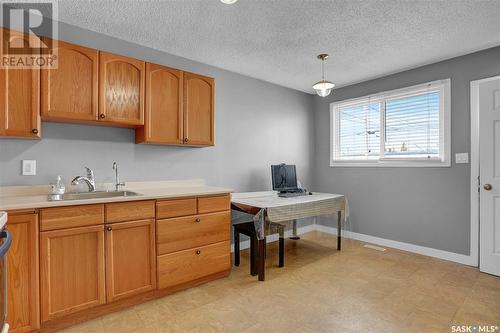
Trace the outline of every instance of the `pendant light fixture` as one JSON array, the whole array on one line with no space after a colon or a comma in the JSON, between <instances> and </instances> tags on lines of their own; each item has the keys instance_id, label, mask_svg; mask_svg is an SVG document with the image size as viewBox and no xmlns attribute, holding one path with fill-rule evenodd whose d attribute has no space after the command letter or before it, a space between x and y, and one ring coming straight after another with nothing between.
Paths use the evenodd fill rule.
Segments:
<instances>
[{"instance_id":1,"label":"pendant light fixture","mask_svg":"<svg viewBox=\"0 0 500 333\"><path fill-rule=\"evenodd\" d=\"M324 63L326 59L328 59L329 55L327 54L320 54L316 57L322 61L322 78L320 81L313 85L313 88L319 96L324 97L328 96L331 92L331 90L336 86L332 82L325 80Z\"/></svg>"}]
</instances>

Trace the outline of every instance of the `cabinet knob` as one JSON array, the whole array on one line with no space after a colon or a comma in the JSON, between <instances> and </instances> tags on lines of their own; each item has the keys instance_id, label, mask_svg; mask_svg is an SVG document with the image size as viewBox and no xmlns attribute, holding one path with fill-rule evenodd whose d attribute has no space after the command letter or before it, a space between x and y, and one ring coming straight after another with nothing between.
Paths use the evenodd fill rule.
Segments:
<instances>
[{"instance_id":1,"label":"cabinet knob","mask_svg":"<svg viewBox=\"0 0 500 333\"><path fill-rule=\"evenodd\" d=\"M110 226L109 226L105 229L108 231L112 231L112 227Z\"/></svg>"},{"instance_id":2,"label":"cabinet knob","mask_svg":"<svg viewBox=\"0 0 500 333\"><path fill-rule=\"evenodd\" d=\"M37 134L39 133L39 130L35 128L34 130L33 128L31 132L36 135Z\"/></svg>"},{"instance_id":3,"label":"cabinet knob","mask_svg":"<svg viewBox=\"0 0 500 333\"><path fill-rule=\"evenodd\" d=\"M196 250L196 254L198 255L201 254L201 250Z\"/></svg>"},{"instance_id":4,"label":"cabinet knob","mask_svg":"<svg viewBox=\"0 0 500 333\"><path fill-rule=\"evenodd\" d=\"M105 117L105 114L101 114L98 116L102 119L106 118Z\"/></svg>"},{"instance_id":5,"label":"cabinet knob","mask_svg":"<svg viewBox=\"0 0 500 333\"><path fill-rule=\"evenodd\" d=\"M492 190L493 186L490 184L486 184L482 187L487 191L488 191Z\"/></svg>"},{"instance_id":6,"label":"cabinet knob","mask_svg":"<svg viewBox=\"0 0 500 333\"><path fill-rule=\"evenodd\" d=\"M184 138L184 142L188 142L189 141L188 138Z\"/></svg>"},{"instance_id":7,"label":"cabinet knob","mask_svg":"<svg viewBox=\"0 0 500 333\"><path fill-rule=\"evenodd\" d=\"M200 218L196 218L195 221L196 222L198 223L202 221L201 220Z\"/></svg>"}]
</instances>

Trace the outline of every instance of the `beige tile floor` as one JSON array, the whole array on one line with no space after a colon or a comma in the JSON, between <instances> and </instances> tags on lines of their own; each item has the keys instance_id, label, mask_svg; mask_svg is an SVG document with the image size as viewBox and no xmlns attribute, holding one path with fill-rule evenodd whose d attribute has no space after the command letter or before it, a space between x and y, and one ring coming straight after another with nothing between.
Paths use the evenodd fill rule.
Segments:
<instances>
[{"instance_id":1,"label":"beige tile floor","mask_svg":"<svg viewBox=\"0 0 500 333\"><path fill-rule=\"evenodd\" d=\"M481 273L475 268L392 249L383 252L363 247L363 242L344 240L342 252L335 251L335 237L317 232L305 234L299 242L286 240L286 259L284 268L277 268L277 243L269 244L266 282L259 282L248 274L248 255L246 251L242 254L242 263L240 267L234 267L229 277L152 301L69 328L63 332L121 332L373 332L451 332L451 325L500 325L500 278Z\"/></svg>"}]
</instances>

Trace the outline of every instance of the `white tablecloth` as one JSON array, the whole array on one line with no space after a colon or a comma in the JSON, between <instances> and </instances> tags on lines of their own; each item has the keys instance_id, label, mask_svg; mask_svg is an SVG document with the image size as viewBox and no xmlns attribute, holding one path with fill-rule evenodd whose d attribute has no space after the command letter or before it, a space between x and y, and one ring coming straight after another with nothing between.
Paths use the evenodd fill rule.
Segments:
<instances>
[{"instance_id":1,"label":"white tablecloth","mask_svg":"<svg viewBox=\"0 0 500 333\"><path fill-rule=\"evenodd\" d=\"M324 193L314 193L310 195L291 197L279 197L275 191L268 191L264 192L232 193L231 203L243 205L260 209L258 213L254 217L254 222L259 240L265 238L265 221L277 223L298 219L323 215L331 215L344 210L344 221L348 221L349 211L347 200L345 195Z\"/></svg>"}]
</instances>

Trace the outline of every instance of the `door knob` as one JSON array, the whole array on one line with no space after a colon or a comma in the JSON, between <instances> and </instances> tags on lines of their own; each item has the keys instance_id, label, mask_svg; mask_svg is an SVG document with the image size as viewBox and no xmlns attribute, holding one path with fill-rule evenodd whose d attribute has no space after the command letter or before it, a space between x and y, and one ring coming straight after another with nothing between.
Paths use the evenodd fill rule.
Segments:
<instances>
[{"instance_id":1,"label":"door knob","mask_svg":"<svg viewBox=\"0 0 500 333\"><path fill-rule=\"evenodd\" d=\"M493 190L491 189L493 188L491 184L486 184L482 187L487 191Z\"/></svg>"}]
</instances>

